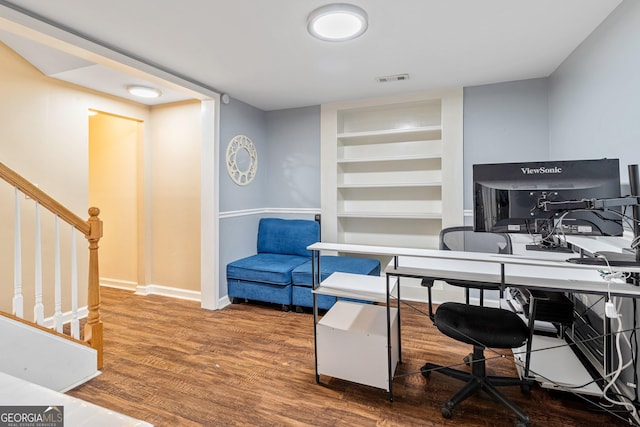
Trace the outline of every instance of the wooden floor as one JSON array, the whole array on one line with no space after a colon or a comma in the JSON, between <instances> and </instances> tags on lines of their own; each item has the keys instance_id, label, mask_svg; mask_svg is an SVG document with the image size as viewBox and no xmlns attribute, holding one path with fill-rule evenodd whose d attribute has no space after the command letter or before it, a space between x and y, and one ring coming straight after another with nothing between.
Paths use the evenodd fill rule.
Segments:
<instances>
[{"instance_id":1,"label":"wooden floor","mask_svg":"<svg viewBox=\"0 0 640 427\"><path fill-rule=\"evenodd\" d=\"M232 305L222 310L210 311L200 309L198 303L156 296L137 296L128 291L102 288L102 315L105 326L103 374L68 393L74 396L159 426L225 426L230 425L277 426L513 426L516 417L482 393L463 403L450 421L441 417L440 406L462 386L460 382L435 373L427 381L418 371L426 360L437 363L450 364L460 360L470 349L441 335L424 315L403 306L403 361L394 380L394 402L388 402L386 391L322 376L320 385L315 382L312 315L308 313L283 312L276 307L247 304ZM629 425L568 394L536 388L526 396L516 388L504 392L530 414L533 426L552 427ZM515 376L515 369L510 358L489 361L489 373Z\"/></svg>"}]
</instances>

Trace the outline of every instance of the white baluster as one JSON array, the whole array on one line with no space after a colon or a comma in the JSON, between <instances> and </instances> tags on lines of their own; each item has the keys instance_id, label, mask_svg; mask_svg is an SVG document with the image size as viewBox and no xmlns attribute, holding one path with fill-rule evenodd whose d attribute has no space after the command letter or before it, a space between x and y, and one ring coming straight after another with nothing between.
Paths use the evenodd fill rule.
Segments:
<instances>
[{"instance_id":1,"label":"white baluster","mask_svg":"<svg viewBox=\"0 0 640 427\"><path fill-rule=\"evenodd\" d=\"M80 332L78 314L78 288L77 261L76 238L76 228L72 226L71 247L71 294L72 310L71 331L71 335L73 338L80 339Z\"/></svg>"},{"instance_id":2,"label":"white baluster","mask_svg":"<svg viewBox=\"0 0 640 427\"><path fill-rule=\"evenodd\" d=\"M23 306L22 283L22 273L21 250L21 218L19 198L21 194L16 186L15 190L14 229L14 295L12 303L13 309L13 314L19 318L23 318Z\"/></svg>"},{"instance_id":3,"label":"white baluster","mask_svg":"<svg viewBox=\"0 0 640 427\"><path fill-rule=\"evenodd\" d=\"M34 317L34 321L38 324L42 325L44 317L44 308L42 300L42 265L41 242L41 232L40 209L40 204L36 201L35 207L36 223L35 232L36 236L35 247L35 294Z\"/></svg>"},{"instance_id":4,"label":"white baluster","mask_svg":"<svg viewBox=\"0 0 640 427\"><path fill-rule=\"evenodd\" d=\"M60 254L60 240L59 221L59 217L57 214L55 217L55 283L54 281L55 289L55 300L54 323L56 331L62 333L63 331L62 301L61 290L61 277Z\"/></svg>"}]
</instances>

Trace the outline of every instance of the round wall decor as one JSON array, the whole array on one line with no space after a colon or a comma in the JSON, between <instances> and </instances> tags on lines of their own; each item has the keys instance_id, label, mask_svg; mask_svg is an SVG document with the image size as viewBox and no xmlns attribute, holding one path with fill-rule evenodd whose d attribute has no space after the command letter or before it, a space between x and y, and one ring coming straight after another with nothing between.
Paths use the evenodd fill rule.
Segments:
<instances>
[{"instance_id":1,"label":"round wall decor","mask_svg":"<svg viewBox=\"0 0 640 427\"><path fill-rule=\"evenodd\" d=\"M237 135L229 141L226 153L226 158L227 170L232 180L237 184L242 186L247 185L254 179L257 172L258 162L258 155L255 147L250 138L244 135Z\"/></svg>"}]
</instances>

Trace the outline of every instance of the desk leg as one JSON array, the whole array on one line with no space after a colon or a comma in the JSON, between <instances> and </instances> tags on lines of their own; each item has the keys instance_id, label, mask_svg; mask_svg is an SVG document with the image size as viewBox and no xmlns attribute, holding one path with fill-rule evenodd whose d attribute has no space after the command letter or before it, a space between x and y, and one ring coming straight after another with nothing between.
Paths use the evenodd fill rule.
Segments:
<instances>
[{"instance_id":1,"label":"desk leg","mask_svg":"<svg viewBox=\"0 0 640 427\"><path fill-rule=\"evenodd\" d=\"M316 384L320 384L320 377L318 373L317 336L318 311L317 302L317 297L316 293L312 292L313 304L313 320L314 342L314 354L315 374ZM319 256L319 251L312 251L312 289L314 290L318 287L320 280ZM318 259L318 267L316 270L316 255Z\"/></svg>"},{"instance_id":2,"label":"desk leg","mask_svg":"<svg viewBox=\"0 0 640 427\"><path fill-rule=\"evenodd\" d=\"M534 333L535 322L536 312L536 298L530 295L529 312L529 320L528 324L529 328L529 338L527 341L525 359L525 363L524 378L529 380L529 372L531 359L532 341Z\"/></svg>"},{"instance_id":3,"label":"desk leg","mask_svg":"<svg viewBox=\"0 0 640 427\"><path fill-rule=\"evenodd\" d=\"M392 402L393 400L392 381L393 383L392 360L391 335L391 326L390 321L391 315L390 298L389 291L390 293L389 275L386 275L386 311L387 316L386 320L387 324L387 345L388 367L388 373L389 401Z\"/></svg>"},{"instance_id":4,"label":"desk leg","mask_svg":"<svg viewBox=\"0 0 640 427\"><path fill-rule=\"evenodd\" d=\"M402 363L402 347L401 340L402 342L401 327L401 312L400 314L401 298L400 284L401 280L400 277L397 277L397 299L398 321L398 345L399 359L399 363ZM398 259L397 255L394 259L394 264L396 269L398 266Z\"/></svg>"}]
</instances>

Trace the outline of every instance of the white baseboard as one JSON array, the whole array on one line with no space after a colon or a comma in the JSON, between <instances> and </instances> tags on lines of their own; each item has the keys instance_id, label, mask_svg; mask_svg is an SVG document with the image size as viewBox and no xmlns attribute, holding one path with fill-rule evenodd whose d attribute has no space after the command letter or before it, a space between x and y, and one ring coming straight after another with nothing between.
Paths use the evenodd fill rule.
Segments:
<instances>
[{"instance_id":1,"label":"white baseboard","mask_svg":"<svg viewBox=\"0 0 640 427\"><path fill-rule=\"evenodd\" d=\"M218 309L221 309L231 304L230 300L228 296L224 296L223 298L219 299L218 304Z\"/></svg>"},{"instance_id":2,"label":"white baseboard","mask_svg":"<svg viewBox=\"0 0 640 427\"><path fill-rule=\"evenodd\" d=\"M201 292L199 291L188 290L177 288L151 284L144 286L137 286L134 292L138 295L160 295L175 298L201 302Z\"/></svg>"},{"instance_id":3,"label":"white baseboard","mask_svg":"<svg viewBox=\"0 0 640 427\"><path fill-rule=\"evenodd\" d=\"M102 286L120 289L128 290L132 291L136 291L137 287L137 282L121 280L101 277L100 280L100 285Z\"/></svg>"},{"instance_id":4,"label":"white baseboard","mask_svg":"<svg viewBox=\"0 0 640 427\"><path fill-rule=\"evenodd\" d=\"M152 284L144 286L138 286L137 283L133 282L107 278L100 278L101 287L102 286L131 291L138 295L160 295L168 297L201 302L201 292L197 291L189 290L178 288ZM227 295L218 300L218 310L231 304Z\"/></svg>"},{"instance_id":5,"label":"white baseboard","mask_svg":"<svg viewBox=\"0 0 640 427\"><path fill-rule=\"evenodd\" d=\"M136 282L100 277L100 284L101 286L131 291L139 295L159 295L181 299L196 301L201 302L201 294L199 291L187 290L179 288L151 284L144 286L139 286Z\"/></svg>"},{"instance_id":6,"label":"white baseboard","mask_svg":"<svg viewBox=\"0 0 640 427\"><path fill-rule=\"evenodd\" d=\"M201 302L201 292L159 285L138 286L136 283L114 279L101 278L101 286L127 290L134 292L138 295L157 295L193 301ZM459 288L443 286L437 281L432 290L432 296L434 305L449 301L463 302L464 298ZM427 292L426 288L420 286L416 283L406 283L409 279L403 278L403 284L401 294L403 300L428 303ZM227 295L218 300L217 310L228 306L232 303ZM485 299L485 306L499 307L498 300ZM87 317L88 311L86 306L79 310L79 318ZM45 318L45 326L53 327L53 317ZM71 312L63 314L64 323L71 321ZM477 305L480 299L476 297L471 297L470 302Z\"/></svg>"}]
</instances>

